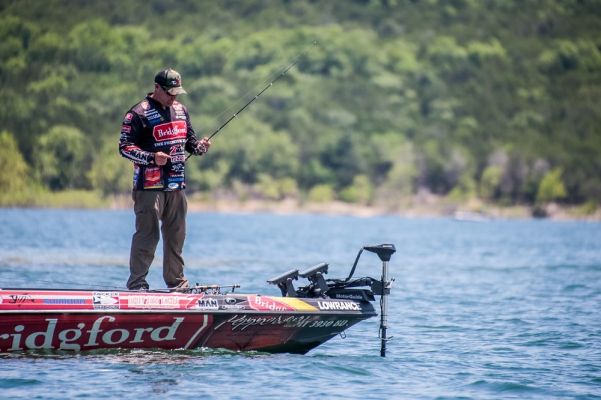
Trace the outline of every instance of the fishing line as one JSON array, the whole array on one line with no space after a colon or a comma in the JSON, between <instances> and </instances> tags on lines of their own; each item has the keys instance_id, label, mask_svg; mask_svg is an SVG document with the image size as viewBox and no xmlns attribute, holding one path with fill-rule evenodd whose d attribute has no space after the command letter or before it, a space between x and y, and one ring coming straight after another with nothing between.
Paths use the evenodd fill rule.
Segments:
<instances>
[{"instance_id":1,"label":"fishing line","mask_svg":"<svg viewBox=\"0 0 601 400\"><path fill-rule=\"evenodd\" d=\"M292 58L292 62L285 65L281 65L276 70L276 71L269 75L267 77L260 86L262 87L267 85L264 89L254 96L251 94L256 92L257 84L245 92L244 94L237 98L233 104L218 115L216 119L220 119L225 114L236 107L237 104L243 99L249 98L249 96L253 96L246 104L224 123L218 128L217 128L209 138L210 139L214 136L230 121L234 118L251 103L255 100L278 80L282 77L293 67L298 64L302 57L319 44L315 39L309 46L314 46L302 51Z\"/></svg>"},{"instance_id":2,"label":"fishing line","mask_svg":"<svg viewBox=\"0 0 601 400\"><path fill-rule=\"evenodd\" d=\"M303 51L295 56L292 62L289 64L282 70L269 75L265 82L268 82L252 99L248 101L239 109L231 115L228 119L212 132L208 138L210 140L215 136L226 126L271 87L291 69L298 64L302 57L319 44L317 40L314 40L311 44L313 47ZM238 99L234 104L236 104L241 99L246 98L252 89L241 96ZM224 115L226 111L235 108L231 106L223 112L219 114L219 116ZM189 154L185 160L189 159L192 154Z\"/></svg>"}]
</instances>

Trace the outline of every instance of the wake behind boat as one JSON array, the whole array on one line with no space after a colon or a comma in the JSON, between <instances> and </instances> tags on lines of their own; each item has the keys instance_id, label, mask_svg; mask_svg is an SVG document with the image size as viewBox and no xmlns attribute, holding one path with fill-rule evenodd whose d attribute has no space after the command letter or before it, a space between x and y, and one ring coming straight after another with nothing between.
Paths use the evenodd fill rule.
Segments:
<instances>
[{"instance_id":1,"label":"wake behind boat","mask_svg":"<svg viewBox=\"0 0 601 400\"><path fill-rule=\"evenodd\" d=\"M386 333L386 299L391 284L387 276L387 264L395 250L393 244L362 247L347 279L325 279L329 265L322 263L301 272L295 269L267 281L281 288L281 296L235 293L236 285L226 287L197 285L180 292L166 290L128 291L53 289L0 289L0 352L14 352L32 350L83 351L96 349L129 348L191 349L203 347L245 351L255 350L276 353L284 352L304 354L361 321L377 315L372 303L377 295L382 296L380 333L382 340L381 355L385 355ZM383 262L381 279L352 277L363 249L376 253ZM300 278L308 279L308 285L296 289L293 283ZM222 293L229 288L230 293Z\"/></svg>"}]
</instances>

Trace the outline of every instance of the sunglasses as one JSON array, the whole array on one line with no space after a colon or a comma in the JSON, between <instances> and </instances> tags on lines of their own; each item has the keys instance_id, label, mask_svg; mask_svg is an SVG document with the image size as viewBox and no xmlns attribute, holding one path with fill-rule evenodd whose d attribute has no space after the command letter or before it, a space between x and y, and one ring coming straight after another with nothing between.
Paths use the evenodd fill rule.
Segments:
<instances>
[{"instance_id":1,"label":"sunglasses","mask_svg":"<svg viewBox=\"0 0 601 400\"><path fill-rule=\"evenodd\" d=\"M158 86L167 94L171 96L175 96L178 94L174 95L171 94L167 91L173 88L171 87L167 87L160 85Z\"/></svg>"}]
</instances>

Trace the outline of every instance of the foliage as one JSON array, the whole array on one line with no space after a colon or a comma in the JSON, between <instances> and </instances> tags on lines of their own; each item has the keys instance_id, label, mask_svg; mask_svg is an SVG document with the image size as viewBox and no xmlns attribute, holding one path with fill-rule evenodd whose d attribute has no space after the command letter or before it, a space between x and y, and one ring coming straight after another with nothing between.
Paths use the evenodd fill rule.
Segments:
<instances>
[{"instance_id":1,"label":"foliage","mask_svg":"<svg viewBox=\"0 0 601 400\"><path fill-rule=\"evenodd\" d=\"M52 190L59 190L71 188L87 188L87 183L86 172L91 162L88 141L82 132L78 129L73 127L58 125L49 130L47 133L39 137L36 149L36 157L35 161L36 173L40 180Z\"/></svg>"},{"instance_id":2,"label":"foliage","mask_svg":"<svg viewBox=\"0 0 601 400\"><path fill-rule=\"evenodd\" d=\"M335 193L333 189L330 185L326 184L320 184L313 187L308 193L307 197L310 202L321 203L330 202L335 199Z\"/></svg>"},{"instance_id":3,"label":"foliage","mask_svg":"<svg viewBox=\"0 0 601 400\"><path fill-rule=\"evenodd\" d=\"M481 198L488 200L495 198L497 195L503 172L503 171L499 166L495 165L489 165L483 172L480 181L479 193Z\"/></svg>"},{"instance_id":4,"label":"foliage","mask_svg":"<svg viewBox=\"0 0 601 400\"><path fill-rule=\"evenodd\" d=\"M131 163L120 157L114 157L116 146L113 140L107 140L105 139L99 150L94 163L88 173L87 177L93 187L102 192L104 196L114 195L126 192L132 187L132 178L131 174L133 169Z\"/></svg>"},{"instance_id":5,"label":"foliage","mask_svg":"<svg viewBox=\"0 0 601 400\"><path fill-rule=\"evenodd\" d=\"M543 203L561 199L565 198L566 194L566 190L561 177L562 173L561 169L558 168L548 172L541 181L538 188L536 199L537 203Z\"/></svg>"},{"instance_id":6,"label":"foliage","mask_svg":"<svg viewBox=\"0 0 601 400\"><path fill-rule=\"evenodd\" d=\"M5 131L0 133L0 165L6 166L5 167L0 175L0 187L2 187L4 192L20 191L26 188L29 178L29 168L17 146L17 143L13 136L8 132Z\"/></svg>"},{"instance_id":7,"label":"foliage","mask_svg":"<svg viewBox=\"0 0 601 400\"><path fill-rule=\"evenodd\" d=\"M373 188L370 182L368 177L364 175L355 176L351 185L345 188L341 191L340 196L341 200L351 203L368 204L372 200L373 194Z\"/></svg>"},{"instance_id":8,"label":"foliage","mask_svg":"<svg viewBox=\"0 0 601 400\"><path fill-rule=\"evenodd\" d=\"M521 2L516 0L466 1L433 0L420 2L345 0L256 0L211 2L148 0L94 0L75 5L73 0L0 0L0 82L4 100L0 113L3 133L1 155L11 167L0 179L8 185L5 204L29 204L35 190L93 189L106 195L129 191L132 170L117 152L118 131L124 112L152 88L152 79L157 70L169 66L181 71L188 94L181 99L189 107L197 135L208 135L295 60L298 64L218 135L208 155L188 160L188 188L192 191L215 191L225 188L246 198L253 193L275 199L306 193L317 202L335 199L337 192L344 201L396 205L422 189L460 202L478 196L490 202L510 204L561 200L570 204L597 204L601 194L601 50L597 28L601 22L600 1L567 2L560 0Z\"/></svg>"},{"instance_id":9,"label":"foliage","mask_svg":"<svg viewBox=\"0 0 601 400\"><path fill-rule=\"evenodd\" d=\"M16 139L8 132L5 131L0 133L0 165L5 166L0 174L0 185L3 189L0 193L0 206L9 206L26 203L28 199L27 194L28 184L31 185L29 174L29 168L17 146Z\"/></svg>"}]
</instances>

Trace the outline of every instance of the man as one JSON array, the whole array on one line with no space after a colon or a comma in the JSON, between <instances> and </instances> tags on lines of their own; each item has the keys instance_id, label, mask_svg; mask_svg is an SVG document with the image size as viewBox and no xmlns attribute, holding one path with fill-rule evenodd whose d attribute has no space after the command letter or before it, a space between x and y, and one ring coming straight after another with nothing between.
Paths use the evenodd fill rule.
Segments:
<instances>
[{"instance_id":1,"label":"man","mask_svg":"<svg viewBox=\"0 0 601 400\"><path fill-rule=\"evenodd\" d=\"M184 192L186 151L196 155L201 155L207 152L210 146L209 138L198 140L191 125L187 107L175 100L178 94L186 93L182 86L180 74L172 69L165 69L156 74L154 81L154 91L127 112L123 121L119 146L120 154L134 163L133 196L136 221L136 230L132 239L130 258L130 276L127 282L128 290L145 290L149 288L146 278L160 238L159 227L163 238L163 277L168 288L182 289L190 286L184 275L182 252L186 231L186 222L187 202Z\"/></svg>"}]
</instances>

